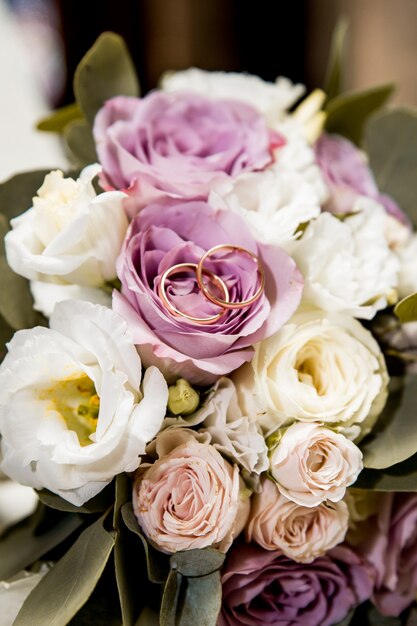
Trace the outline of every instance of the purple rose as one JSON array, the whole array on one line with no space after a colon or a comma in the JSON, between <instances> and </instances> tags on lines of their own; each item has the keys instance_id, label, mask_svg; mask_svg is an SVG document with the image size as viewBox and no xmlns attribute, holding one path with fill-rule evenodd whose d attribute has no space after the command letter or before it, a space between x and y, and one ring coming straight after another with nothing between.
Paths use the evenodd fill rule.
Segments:
<instances>
[{"instance_id":1,"label":"purple rose","mask_svg":"<svg viewBox=\"0 0 417 626\"><path fill-rule=\"evenodd\" d=\"M121 293L115 292L113 302L114 309L127 320L145 366L153 363L158 365L170 381L182 375L191 382L203 384L212 382L219 376L230 373L252 357L254 343L276 332L293 314L300 301L303 281L294 261L280 248L255 242L242 218L233 212L215 210L205 202L192 201L169 205L150 204L131 222L117 265L117 272L122 284ZM198 263L206 251L219 244L233 244L243 247L258 257L265 269L265 290L259 299L245 308L229 310L216 321L204 325L170 314L157 293L162 274L169 268L178 263ZM229 289L231 301L238 302L249 299L257 291L259 280L256 263L246 254L234 253L223 257L211 257L203 264L206 268L221 277ZM197 284L195 273L189 272L171 277L166 283L170 301L180 310L195 317L204 318L214 316L223 310L203 295Z\"/></svg>"},{"instance_id":2,"label":"purple rose","mask_svg":"<svg viewBox=\"0 0 417 626\"><path fill-rule=\"evenodd\" d=\"M315 145L316 160L321 170L329 189L330 195L325 208L333 213L342 214L351 212L355 199L359 195L370 197L383 205L388 213L404 224L409 225L409 220L401 209L391 197L380 193L362 152L350 141L338 135L332 135L323 133Z\"/></svg>"},{"instance_id":3,"label":"purple rose","mask_svg":"<svg viewBox=\"0 0 417 626\"><path fill-rule=\"evenodd\" d=\"M345 546L340 546L309 564L298 563L278 552L267 551L253 544L236 546L230 553L222 578L223 594L222 609L217 626L257 626L261 625L298 626L330 626L342 620L350 610L369 598L372 591L373 581L373 571L353 552Z\"/></svg>"},{"instance_id":4,"label":"purple rose","mask_svg":"<svg viewBox=\"0 0 417 626\"><path fill-rule=\"evenodd\" d=\"M359 549L364 557L375 567L377 575L373 599L380 613L390 616L397 616L414 601L417 593L417 494L387 493L380 495L379 511L378 515L370 517L364 524L363 532L365 538Z\"/></svg>"},{"instance_id":5,"label":"purple rose","mask_svg":"<svg viewBox=\"0 0 417 626\"><path fill-rule=\"evenodd\" d=\"M154 92L143 98L117 97L109 100L97 114L94 126L94 135L98 154L107 184L117 188L127 188L131 186L130 192L134 199L132 213L166 195L175 198L205 198L213 183L221 177L236 176L242 172L264 169L272 160L271 148L282 143L279 135L267 128L264 118L252 107L237 101L221 100L215 101L196 94Z\"/></svg>"}]
</instances>

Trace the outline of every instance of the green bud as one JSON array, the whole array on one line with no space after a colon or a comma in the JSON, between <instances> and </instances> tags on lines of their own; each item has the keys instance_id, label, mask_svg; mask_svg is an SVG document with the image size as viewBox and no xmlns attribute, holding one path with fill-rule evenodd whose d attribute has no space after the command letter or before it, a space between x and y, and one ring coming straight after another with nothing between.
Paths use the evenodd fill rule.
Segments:
<instances>
[{"instance_id":1,"label":"green bud","mask_svg":"<svg viewBox=\"0 0 417 626\"><path fill-rule=\"evenodd\" d=\"M199 394L185 379L179 378L174 385L169 386L168 409L172 415L190 415L198 408L200 397L199 399Z\"/></svg>"}]
</instances>

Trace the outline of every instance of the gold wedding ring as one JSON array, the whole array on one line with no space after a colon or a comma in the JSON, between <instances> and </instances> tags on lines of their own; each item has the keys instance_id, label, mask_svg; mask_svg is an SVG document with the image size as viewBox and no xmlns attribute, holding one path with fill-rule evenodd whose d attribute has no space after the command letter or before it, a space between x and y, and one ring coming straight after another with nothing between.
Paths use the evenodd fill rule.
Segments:
<instances>
[{"instance_id":1,"label":"gold wedding ring","mask_svg":"<svg viewBox=\"0 0 417 626\"><path fill-rule=\"evenodd\" d=\"M225 314L227 309L221 304L222 309L219 313L209 317L203 318L194 317L176 308L169 299L166 291L165 284L168 278L176 274L192 271L197 272L197 264L193 263L180 263L168 268L163 274L158 289L158 294L162 302L171 315L178 317L183 317L189 321L204 325L213 323L221 318ZM228 303L230 298L228 288L222 279L214 273L205 268L201 268L201 276L207 276L213 284L216 287L222 292L224 300L219 301Z\"/></svg>"}]
</instances>

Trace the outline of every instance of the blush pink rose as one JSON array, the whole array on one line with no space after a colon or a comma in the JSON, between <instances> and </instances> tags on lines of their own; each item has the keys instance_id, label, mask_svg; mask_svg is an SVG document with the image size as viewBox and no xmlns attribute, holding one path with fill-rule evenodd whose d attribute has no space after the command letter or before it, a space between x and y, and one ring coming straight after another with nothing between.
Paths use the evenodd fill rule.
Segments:
<instances>
[{"instance_id":1,"label":"blush pink rose","mask_svg":"<svg viewBox=\"0 0 417 626\"><path fill-rule=\"evenodd\" d=\"M135 481L133 493L133 506L138 522L148 539L162 552L169 553L212 546L224 551L228 549L233 539L243 528L249 512L249 501L240 499L242 486L237 465L231 466L212 445L200 443L191 435L183 431L177 435L167 431L160 436L166 442L176 437L185 442L164 454L142 474Z\"/></svg>"},{"instance_id":2,"label":"blush pink rose","mask_svg":"<svg viewBox=\"0 0 417 626\"><path fill-rule=\"evenodd\" d=\"M129 188L135 199L134 203L136 210L164 196L175 198L205 198L213 184L224 178L235 177L240 173L264 169L272 160L272 149L283 142L280 136L267 128L264 118L252 107L241 102L230 100L213 100L194 93L174 93L154 92L143 98L137 98L121 96L108 100L96 116L94 130L97 151L107 185L120 189Z\"/></svg>"},{"instance_id":3,"label":"blush pink rose","mask_svg":"<svg viewBox=\"0 0 417 626\"><path fill-rule=\"evenodd\" d=\"M355 553L345 546L338 546L325 556L319 557L311 564L306 565L295 562L278 551L267 551L254 544L236 545L230 551L222 578L223 600L218 626L332 626L345 618L349 611L370 597L373 585L373 570L360 559Z\"/></svg>"},{"instance_id":4,"label":"blush pink rose","mask_svg":"<svg viewBox=\"0 0 417 626\"><path fill-rule=\"evenodd\" d=\"M195 384L208 384L233 371L253 356L253 344L276 332L294 313L300 301L303 283L302 277L292 258L279 248L255 241L241 217L230 211L215 210L205 202L191 201L165 206L156 204L146 207L131 223L117 263L117 273L121 283L121 293L114 292L113 307L126 321L145 366L156 364L170 383L180 376ZM232 244L240 246L256 255L263 265L265 272L265 290L259 299L249 306L228 311L216 321L204 325L170 314L159 295L158 289L163 273L174 265L186 262L197 263L208 249L221 244ZM207 259L205 266L223 279L229 289L231 300L238 302L249 298L258 290L257 264L248 255L238 253L225 258ZM205 297L198 286L194 272L170 277L167 287L171 300L179 310L201 318L216 315L220 309Z\"/></svg>"},{"instance_id":5,"label":"blush pink rose","mask_svg":"<svg viewBox=\"0 0 417 626\"><path fill-rule=\"evenodd\" d=\"M351 212L356 198L359 195L370 197L383 205L386 211L402 223L409 225L409 220L402 210L392 198L379 192L375 180L362 152L352 143L342 136L323 133L315 145L316 160L321 170L328 187L330 195L325 209L337 214L343 214Z\"/></svg>"},{"instance_id":6,"label":"blush pink rose","mask_svg":"<svg viewBox=\"0 0 417 626\"><path fill-rule=\"evenodd\" d=\"M307 507L298 505L280 494L275 484L269 478L263 478L260 492L253 495L249 520L246 529L246 537L248 541L254 541L267 550L280 550L287 556L298 562L311 563L316 557L321 556L344 540L347 531L349 514L347 506L344 502L330 503L322 503L315 507Z\"/></svg>"}]
</instances>

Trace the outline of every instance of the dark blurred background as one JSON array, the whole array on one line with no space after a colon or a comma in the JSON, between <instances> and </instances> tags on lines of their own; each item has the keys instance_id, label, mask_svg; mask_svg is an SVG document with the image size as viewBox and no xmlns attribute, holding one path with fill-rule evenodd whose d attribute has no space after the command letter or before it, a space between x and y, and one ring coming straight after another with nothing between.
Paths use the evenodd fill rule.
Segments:
<instances>
[{"instance_id":1,"label":"dark blurred background","mask_svg":"<svg viewBox=\"0 0 417 626\"><path fill-rule=\"evenodd\" d=\"M340 14L346 15L350 21L347 61L346 88L359 88L394 79L399 85L397 101L417 104L417 82L415 62L417 47L417 0L113 0L8 0L26 33L39 67L39 59L50 59L40 78L51 106L60 106L73 100L72 77L78 62L101 32L109 29L124 36L138 70L143 93L155 87L160 74L169 69L181 69L192 66L208 69L218 69L251 72L271 81L280 74L306 84L308 88L322 85L332 30Z\"/></svg>"}]
</instances>

